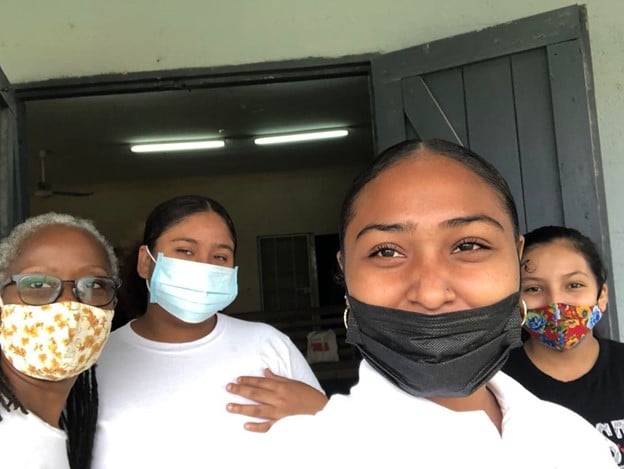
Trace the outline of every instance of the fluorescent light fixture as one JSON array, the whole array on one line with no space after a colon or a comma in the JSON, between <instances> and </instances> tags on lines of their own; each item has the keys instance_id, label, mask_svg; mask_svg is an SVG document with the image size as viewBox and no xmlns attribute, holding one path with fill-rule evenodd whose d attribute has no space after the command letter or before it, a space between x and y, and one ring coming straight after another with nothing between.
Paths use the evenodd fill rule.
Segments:
<instances>
[{"instance_id":1,"label":"fluorescent light fixture","mask_svg":"<svg viewBox=\"0 0 624 469\"><path fill-rule=\"evenodd\" d=\"M134 145L130 147L131 152L136 153L163 152L182 151L190 150L211 149L221 148L225 146L225 140L205 140L203 141L194 141L176 142L164 143L142 144Z\"/></svg>"},{"instance_id":2,"label":"fluorescent light fixture","mask_svg":"<svg viewBox=\"0 0 624 469\"><path fill-rule=\"evenodd\" d=\"M293 134L278 135L265 137L260 137L253 140L256 145L265 145L289 143L336 138L344 137L348 135L348 130L340 129L341 130L318 131Z\"/></svg>"}]
</instances>

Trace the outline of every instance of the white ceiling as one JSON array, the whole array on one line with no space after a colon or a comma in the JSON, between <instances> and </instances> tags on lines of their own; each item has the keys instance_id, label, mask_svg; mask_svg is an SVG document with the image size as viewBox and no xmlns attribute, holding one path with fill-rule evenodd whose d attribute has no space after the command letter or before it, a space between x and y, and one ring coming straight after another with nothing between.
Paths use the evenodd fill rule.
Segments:
<instances>
[{"instance_id":1,"label":"white ceiling","mask_svg":"<svg viewBox=\"0 0 624 469\"><path fill-rule=\"evenodd\" d=\"M39 152L46 149L46 178L57 191L77 185L123 181L161 180L236 172L274 171L323 167L346 164L371 158L373 153L368 76L357 76L230 87L111 95L32 101L26 103L26 150L29 162L31 191L39 177ZM129 144L145 141L194 138L225 137L227 143L224 149L165 154L139 155L130 153ZM326 128L348 127L352 132L346 138L323 142L260 147L253 145L252 136Z\"/></svg>"}]
</instances>

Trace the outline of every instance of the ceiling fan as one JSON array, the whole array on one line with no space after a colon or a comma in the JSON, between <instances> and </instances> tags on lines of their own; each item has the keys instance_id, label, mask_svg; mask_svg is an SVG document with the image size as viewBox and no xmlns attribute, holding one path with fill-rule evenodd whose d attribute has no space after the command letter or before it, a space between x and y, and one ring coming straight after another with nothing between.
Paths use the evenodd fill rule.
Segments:
<instances>
[{"instance_id":1,"label":"ceiling fan","mask_svg":"<svg viewBox=\"0 0 624 469\"><path fill-rule=\"evenodd\" d=\"M40 181L37 184L35 192L35 196L44 198L56 195L66 196L81 197L93 195L93 192L86 192L66 191L53 189L51 184L46 181L46 158L50 153L46 150L40 150L39 153L41 173Z\"/></svg>"}]
</instances>

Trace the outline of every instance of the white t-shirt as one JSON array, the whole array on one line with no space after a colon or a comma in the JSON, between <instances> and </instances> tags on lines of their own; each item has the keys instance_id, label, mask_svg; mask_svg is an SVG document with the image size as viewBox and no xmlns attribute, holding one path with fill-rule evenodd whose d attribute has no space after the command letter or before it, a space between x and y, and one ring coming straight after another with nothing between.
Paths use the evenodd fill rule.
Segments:
<instances>
[{"instance_id":1,"label":"white t-shirt","mask_svg":"<svg viewBox=\"0 0 624 469\"><path fill-rule=\"evenodd\" d=\"M238 461L231 467L251 467L255 459L263 467L262 461L270 461L271 469L332 467L337 468L369 468L502 469L603 469L616 467L605 438L581 417L560 406L540 400L500 371L487 385L497 398L503 414L502 435L483 411L455 412L426 399L414 397L398 388L378 373L364 360L361 365L359 383L352 388L350 395L333 395L325 408L314 416L292 416L278 421L254 449L253 457Z\"/></svg>"},{"instance_id":2,"label":"white t-shirt","mask_svg":"<svg viewBox=\"0 0 624 469\"><path fill-rule=\"evenodd\" d=\"M246 439L256 438L258 434L245 431L242 425L251 418L228 413L225 409L228 402L245 402L245 400L226 391L226 385L242 375L262 376L265 367L279 375L300 380L320 390L321 386L303 356L287 336L269 325L245 321L219 314L215 329L207 336L189 343L164 343L148 340L136 334L128 324L113 332L98 362L97 370L100 406L94 453L93 469L145 468L203 468L227 461L233 451L244 451Z\"/></svg>"},{"instance_id":3,"label":"white t-shirt","mask_svg":"<svg viewBox=\"0 0 624 469\"><path fill-rule=\"evenodd\" d=\"M4 409L0 409L0 414L2 418L0 422L0 467L9 469L70 469L67 453L67 436L63 430L53 427L31 412L25 415L19 410L13 410L9 412Z\"/></svg>"}]
</instances>

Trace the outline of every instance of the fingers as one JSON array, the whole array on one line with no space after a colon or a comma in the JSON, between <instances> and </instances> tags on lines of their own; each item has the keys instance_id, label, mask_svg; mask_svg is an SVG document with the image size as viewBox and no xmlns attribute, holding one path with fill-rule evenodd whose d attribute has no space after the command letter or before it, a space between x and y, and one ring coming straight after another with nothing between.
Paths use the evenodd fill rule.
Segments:
<instances>
[{"instance_id":1,"label":"fingers","mask_svg":"<svg viewBox=\"0 0 624 469\"><path fill-rule=\"evenodd\" d=\"M273 374L272 376L261 377L255 376L241 376L236 379L236 383L238 384L270 390L273 390L279 384L277 383L285 379Z\"/></svg>"},{"instance_id":2,"label":"fingers","mask_svg":"<svg viewBox=\"0 0 624 469\"><path fill-rule=\"evenodd\" d=\"M226 410L231 413L268 420L276 420L284 416L274 407L265 405L253 404L244 404L230 403L226 405Z\"/></svg>"},{"instance_id":3,"label":"fingers","mask_svg":"<svg viewBox=\"0 0 624 469\"><path fill-rule=\"evenodd\" d=\"M262 422L258 423L254 422L248 422L244 424L244 427L247 431L261 433L265 433L270 429L274 422L275 421L268 421L266 422Z\"/></svg>"},{"instance_id":4,"label":"fingers","mask_svg":"<svg viewBox=\"0 0 624 469\"><path fill-rule=\"evenodd\" d=\"M263 404L276 405L280 398L280 394L276 393L276 387L264 385L259 386L240 383L230 383L226 385L226 390L231 393ZM264 377L259 379L265 379Z\"/></svg>"},{"instance_id":5,"label":"fingers","mask_svg":"<svg viewBox=\"0 0 624 469\"><path fill-rule=\"evenodd\" d=\"M285 382L290 381L290 379L284 377L279 375L274 374L268 367L264 371L264 375L265 377L276 381Z\"/></svg>"},{"instance_id":6,"label":"fingers","mask_svg":"<svg viewBox=\"0 0 624 469\"><path fill-rule=\"evenodd\" d=\"M267 420L263 422L245 422L244 427L247 431L259 433L264 433L268 431L277 419L277 418L272 417L273 412L271 406L255 405L246 405L231 403L226 406L226 410L231 413L243 415L250 417L262 418Z\"/></svg>"}]
</instances>

